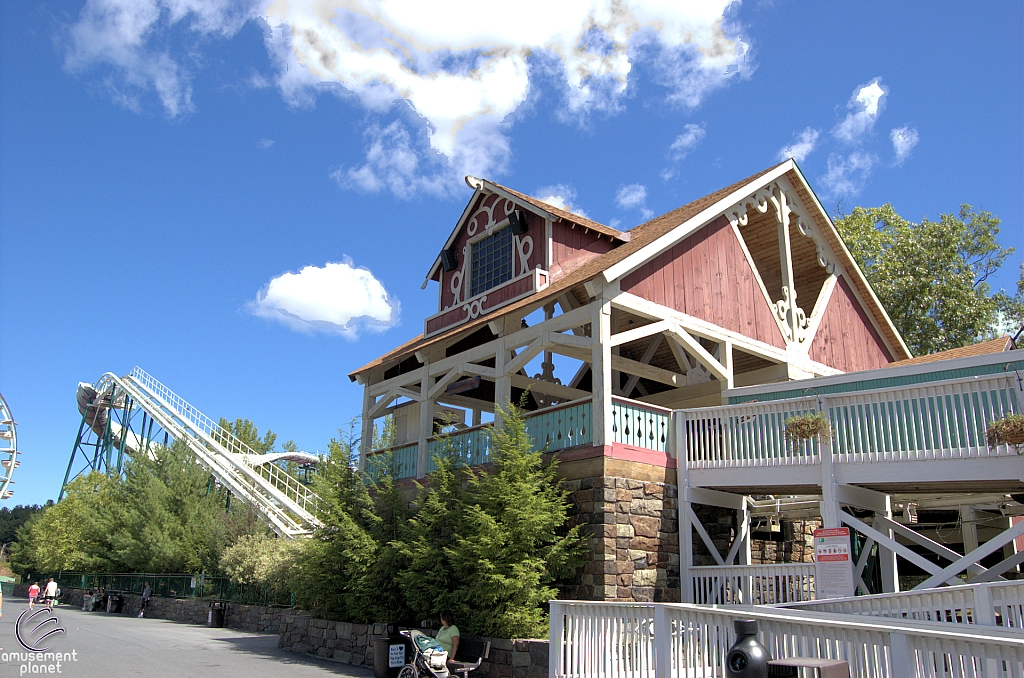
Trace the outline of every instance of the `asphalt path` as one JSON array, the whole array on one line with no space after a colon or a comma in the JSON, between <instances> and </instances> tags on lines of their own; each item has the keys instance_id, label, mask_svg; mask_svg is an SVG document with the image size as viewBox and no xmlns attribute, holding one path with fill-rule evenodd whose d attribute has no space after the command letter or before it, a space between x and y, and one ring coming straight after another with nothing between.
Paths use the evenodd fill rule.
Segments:
<instances>
[{"instance_id":1,"label":"asphalt path","mask_svg":"<svg viewBox=\"0 0 1024 678\"><path fill-rule=\"evenodd\" d=\"M277 648L277 634L260 634L225 628L216 629L169 621L83 611L65 606L54 607L54 615L66 633L53 635L35 647L51 645L49 652L72 653L58 667L54 660L31 660L15 635L18 617L27 607L27 599L9 598L4 600L0 629L0 676L59 675L74 678L142 677L169 678L193 677L200 678L317 678L328 676L372 677L372 670L298 655ZM45 617L39 616L30 623L22 622L23 636L32 644L32 629ZM50 621L35 636L54 626Z\"/></svg>"}]
</instances>

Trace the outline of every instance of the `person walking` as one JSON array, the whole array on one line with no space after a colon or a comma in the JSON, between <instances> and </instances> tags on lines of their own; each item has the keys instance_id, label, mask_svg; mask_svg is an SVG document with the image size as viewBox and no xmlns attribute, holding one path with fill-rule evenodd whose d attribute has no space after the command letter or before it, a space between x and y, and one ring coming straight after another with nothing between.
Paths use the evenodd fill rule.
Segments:
<instances>
[{"instance_id":1,"label":"person walking","mask_svg":"<svg viewBox=\"0 0 1024 678\"><path fill-rule=\"evenodd\" d=\"M39 596L40 592L40 587L38 582L34 582L28 589L29 609L34 609L35 602Z\"/></svg>"},{"instance_id":2,"label":"person walking","mask_svg":"<svg viewBox=\"0 0 1024 678\"><path fill-rule=\"evenodd\" d=\"M143 618L145 609L147 608L152 594L152 588L149 582L147 582L143 590L140 608L138 615L139 618Z\"/></svg>"},{"instance_id":3,"label":"person walking","mask_svg":"<svg viewBox=\"0 0 1024 678\"><path fill-rule=\"evenodd\" d=\"M58 593L58 586L53 578L49 578L44 591L44 597L47 608L51 610L56 600Z\"/></svg>"}]
</instances>

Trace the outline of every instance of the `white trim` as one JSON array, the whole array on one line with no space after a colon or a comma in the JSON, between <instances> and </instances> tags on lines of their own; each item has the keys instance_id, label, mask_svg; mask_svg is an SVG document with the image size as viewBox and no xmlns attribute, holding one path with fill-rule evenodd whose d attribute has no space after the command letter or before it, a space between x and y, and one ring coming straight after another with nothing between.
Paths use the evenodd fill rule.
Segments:
<instances>
[{"instance_id":1,"label":"white trim","mask_svg":"<svg viewBox=\"0 0 1024 678\"><path fill-rule=\"evenodd\" d=\"M794 162L795 172L820 213L837 237L842 253L845 257L843 268L849 268L860 280L869 291L873 302L892 328L895 335L900 340L900 345L908 357L914 357L871 287L856 261L850 252L827 212L820 203L815 193L798 167ZM891 351L893 348L885 338L884 333L880 333Z\"/></svg>"},{"instance_id":2,"label":"white trim","mask_svg":"<svg viewBox=\"0 0 1024 678\"><path fill-rule=\"evenodd\" d=\"M443 246L441 251L448 249L454 241L466 221L471 215L470 210L474 205L479 196L485 193L480 187L474 187L475 191L466 206L455 227ZM425 289L428 283L431 279L436 269L440 264L440 252L431 267L420 289Z\"/></svg>"},{"instance_id":3,"label":"white trim","mask_svg":"<svg viewBox=\"0 0 1024 678\"><path fill-rule=\"evenodd\" d=\"M730 222L730 225L750 268L767 305L767 309L770 315L776 323L784 342L789 343L786 337L787 332L785 326L782 321L775 312L774 303L767 290L762 277L752 257L739 229L738 225Z\"/></svg>"},{"instance_id":4,"label":"white trim","mask_svg":"<svg viewBox=\"0 0 1024 678\"><path fill-rule=\"evenodd\" d=\"M459 304L427 317L424 321L424 338L432 337L457 327L485 314L489 314L513 302L523 299L546 289L550 284L550 272L539 268L534 268L526 273L513 278L499 285L474 296ZM488 296L505 287L531 276L534 277L534 283L532 288L521 294L502 301L485 309L481 308L477 316L473 317L469 310L475 302L480 301L482 307L482 300ZM465 310L465 317L457 321L431 332L427 331L427 324L433 319L459 309ZM542 284L540 280L542 274L548 280Z\"/></svg>"},{"instance_id":5,"label":"white trim","mask_svg":"<svg viewBox=\"0 0 1024 678\"><path fill-rule=\"evenodd\" d=\"M603 274L604 279L609 282L623 277L698 230L736 204L738 200L752 193L756 188L774 181L796 166L792 160L788 160L769 172L760 176L731 193L629 256L605 270Z\"/></svg>"},{"instance_id":6,"label":"white trim","mask_svg":"<svg viewBox=\"0 0 1024 678\"><path fill-rule=\"evenodd\" d=\"M838 281L838 274L832 273L824 282L814 306L809 317L809 326L807 330L807 341L800 348L809 355L810 348L815 339L823 317Z\"/></svg>"},{"instance_id":7,"label":"white trim","mask_svg":"<svg viewBox=\"0 0 1024 678\"><path fill-rule=\"evenodd\" d=\"M873 370L841 374L836 376L818 377L812 379L737 388L723 393L725 398L753 396L787 390L798 390L804 387L821 387L849 383L869 381L877 379L886 379L995 364L1003 364L1024 359L1024 349L1013 350L964 358L929 362L890 368L881 368ZM1010 378L1016 378L1010 372Z\"/></svg>"}]
</instances>

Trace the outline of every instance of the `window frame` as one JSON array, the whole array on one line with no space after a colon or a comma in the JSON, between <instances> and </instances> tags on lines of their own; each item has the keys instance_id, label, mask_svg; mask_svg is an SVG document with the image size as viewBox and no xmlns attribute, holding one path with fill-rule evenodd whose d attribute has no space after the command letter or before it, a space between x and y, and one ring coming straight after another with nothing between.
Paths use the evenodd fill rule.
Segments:
<instances>
[{"instance_id":1,"label":"window frame","mask_svg":"<svg viewBox=\"0 0 1024 678\"><path fill-rule=\"evenodd\" d=\"M467 256L467 276L468 292L467 299L471 299L497 288L515 279L515 261L516 247L514 234L509 233L509 251L508 268L509 272L507 278L473 294L475 269L473 256L475 248L482 242L490 238L498 235L503 231L510 228L510 221L506 219L488 231L487 230L472 237L467 242L468 247Z\"/></svg>"}]
</instances>

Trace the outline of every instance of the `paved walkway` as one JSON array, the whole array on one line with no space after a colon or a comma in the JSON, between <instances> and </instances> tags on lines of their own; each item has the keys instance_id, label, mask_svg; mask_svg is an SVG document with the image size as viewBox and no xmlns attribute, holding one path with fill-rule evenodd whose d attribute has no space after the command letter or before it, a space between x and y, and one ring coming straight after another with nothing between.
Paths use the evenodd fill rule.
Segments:
<instances>
[{"instance_id":1,"label":"paved walkway","mask_svg":"<svg viewBox=\"0 0 1024 678\"><path fill-rule=\"evenodd\" d=\"M373 672L365 668L308 658L278 649L276 635L251 633L226 628L218 629L154 619L140 619L96 612L89 613L59 605L54 612L66 634L51 636L52 652L74 653L78 660L61 662L59 675L71 678L145 677L164 678L194 677L201 678L319 678L327 676L370 677ZM18 617L27 606L26 599L4 599L3 615L0 619L0 677L48 674L46 665L51 661L26 662L5 654L12 652L27 652L19 644L14 631ZM41 617L32 624L23 624L23 633L28 633Z\"/></svg>"}]
</instances>

